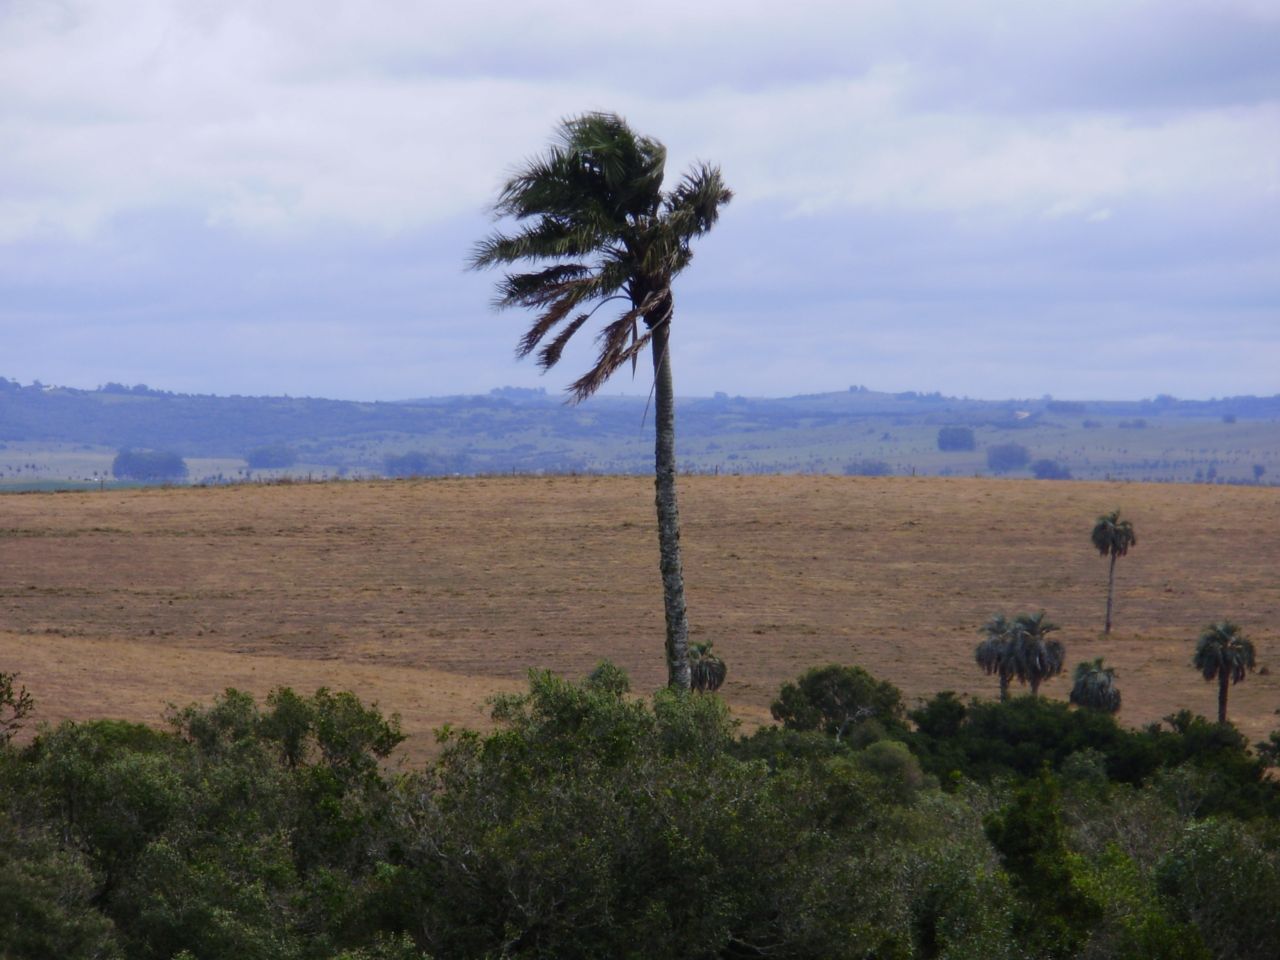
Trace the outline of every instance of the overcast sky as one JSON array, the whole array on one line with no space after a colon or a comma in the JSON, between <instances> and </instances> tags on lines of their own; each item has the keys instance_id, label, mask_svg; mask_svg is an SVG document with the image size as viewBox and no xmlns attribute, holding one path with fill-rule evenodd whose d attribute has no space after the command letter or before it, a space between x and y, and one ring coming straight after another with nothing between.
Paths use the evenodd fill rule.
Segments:
<instances>
[{"instance_id":1,"label":"overcast sky","mask_svg":"<svg viewBox=\"0 0 1280 960\"><path fill-rule=\"evenodd\" d=\"M1280 2L1273 0L798 2L357 2L0 1L0 376L90 388L113 380L187 392L395 399L525 385L560 391L588 361L590 337L546 377L512 353L527 316L489 309L494 276L464 270L469 245L492 227L487 209L506 173L543 148L561 117L611 109L668 145L672 180L694 159L717 162L737 196L678 282L673 357L678 394L788 395L865 386L986 397L1139 398L1165 392L1191 398L1280 391ZM610 382L606 392L647 393L644 367Z\"/></svg>"}]
</instances>

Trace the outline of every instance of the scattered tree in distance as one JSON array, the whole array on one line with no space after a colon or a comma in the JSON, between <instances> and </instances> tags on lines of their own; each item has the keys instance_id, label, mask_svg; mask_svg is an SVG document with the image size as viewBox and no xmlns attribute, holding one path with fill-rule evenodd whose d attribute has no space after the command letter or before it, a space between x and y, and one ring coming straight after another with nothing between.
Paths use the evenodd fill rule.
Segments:
<instances>
[{"instance_id":1,"label":"scattered tree in distance","mask_svg":"<svg viewBox=\"0 0 1280 960\"><path fill-rule=\"evenodd\" d=\"M1225 723L1227 718L1228 692L1229 684L1239 683L1256 666L1254 645L1237 624L1225 620L1207 626L1200 634L1193 657L1193 665L1200 670L1206 681L1218 680L1218 723Z\"/></svg>"},{"instance_id":2,"label":"scattered tree in distance","mask_svg":"<svg viewBox=\"0 0 1280 960\"><path fill-rule=\"evenodd\" d=\"M119 479L128 479L146 482L161 482L185 479L188 475L188 467L182 457L175 452L125 449L120 451L113 460L112 469L113 476Z\"/></svg>"},{"instance_id":3,"label":"scattered tree in distance","mask_svg":"<svg viewBox=\"0 0 1280 960\"><path fill-rule=\"evenodd\" d=\"M973 430L965 427L951 426L938 429L937 446L940 451L970 451L975 449L976 443Z\"/></svg>"},{"instance_id":4,"label":"scattered tree in distance","mask_svg":"<svg viewBox=\"0 0 1280 960\"><path fill-rule=\"evenodd\" d=\"M1026 447L1020 444L1012 443L992 445L987 450L987 461L989 469L996 473L1002 474L1022 469L1027 466L1030 461L1030 454Z\"/></svg>"},{"instance_id":5,"label":"scattered tree in distance","mask_svg":"<svg viewBox=\"0 0 1280 960\"><path fill-rule=\"evenodd\" d=\"M1110 558L1108 586L1104 634L1111 633L1116 561L1118 557L1126 555L1130 547L1136 545L1137 541L1134 529L1130 521L1120 519L1118 510L1099 517L1091 533L1092 543L1102 556Z\"/></svg>"}]
</instances>

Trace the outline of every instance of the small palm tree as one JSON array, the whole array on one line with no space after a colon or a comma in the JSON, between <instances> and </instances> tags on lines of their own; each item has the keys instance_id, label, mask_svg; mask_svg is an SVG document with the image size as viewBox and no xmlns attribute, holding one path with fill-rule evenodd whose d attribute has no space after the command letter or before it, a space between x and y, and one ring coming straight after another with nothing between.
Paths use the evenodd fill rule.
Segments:
<instances>
[{"instance_id":1,"label":"small palm tree","mask_svg":"<svg viewBox=\"0 0 1280 960\"><path fill-rule=\"evenodd\" d=\"M1116 559L1126 554L1129 548L1137 543L1135 532L1130 521L1120 519L1118 510L1098 518L1091 535L1092 543L1103 557L1110 556L1109 576L1104 633L1109 634L1111 630L1113 605Z\"/></svg>"},{"instance_id":2,"label":"small palm tree","mask_svg":"<svg viewBox=\"0 0 1280 960\"><path fill-rule=\"evenodd\" d=\"M1001 613L992 616L982 628L983 639L975 648L975 660L988 676L994 675L999 677L1000 701L1007 701L1009 697L1009 683L1017 673L1011 621Z\"/></svg>"},{"instance_id":3,"label":"small palm tree","mask_svg":"<svg viewBox=\"0 0 1280 960\"><path fill-rule=\"evenodd\" d=\"M698 163L672 190L662 190L667 149L658 141L635 133L622 118L610 113L590 113L563 121L547 154L529 161L506 182L493 209L520 225L512 234L495 233L477 244L470 260L474 269L525 262L531 271L506 275L498 286L497 306L533 309L538 315L517 346L518 357L535 352L544 371L556 365L570 340L607 302L622 301L621 310L598 333L599 351L594 365L568 388L575 403L593 395L615 371L629 364L634 372L641 352L650 348L654 372L656 502L663 589L669 686L689 689L688 629L679 538L674 429L674 396L669 345L674 311L673 280L692 260L691 242L709 231L732 196L717 167Z\"/></svg>"},{"instance_id":4,"label":"small palm tree","mask_svg":"<svg viewBox=\"0 0 1280 960\"><path fill-rule=\"evenodd\" d=\"M1069 696L1070 702L1075 705L1111 714L1117 713L1121 706L1121 694L1115 683L1116 672L1114 668L1104 666L1102 658L1098 658L1090 662L1083 662L1077 665L1074 672L1072 689Z\"/></svg>"},{"instance_id":5,"label":"small palm tree","mask_svg":"<svg viewBox=\"0 0 1280 960\"><path fill-rule=\"evenodd\" d=\"M1015 618L1012 628L1016 673L1019 680L1030 685L1032 695L1036 697L1043 681L1062 673L1065 659L1065 647L1057 640L1048 639L1048 634L1058 629L1057 625L1045 620L1045 612L1034 614L1022 614Z\"/></svg>"},{"instance_id":6,"label":"small palm tree","mask_svg":"<svg viewBox=\"0 0 1280 960\"><path fill-rule=\"evenodd\" d=\"M712 652L712 643L691 643L689 649L691 688L696 691L714 692L722 686L727 676L727 666L723 660Z\"/></svg>"},{"instance_id":7,"label":"small palm tree","mask_svg":"<svg viewBox=\"0 0 1280 960\"><path fill-rule=\"evenodd\" d=\"M1229 684L1238 683L1255 667L1255 649L1251 640L1247 638L1236 624L1224 620L1206 627L1198 638L1192 664L1200 671L1206 681L1217 680L1219 684L1218 699L1218 723L1225 723L1227 718L1228 690Z\"/></svg>"}]
</instances>

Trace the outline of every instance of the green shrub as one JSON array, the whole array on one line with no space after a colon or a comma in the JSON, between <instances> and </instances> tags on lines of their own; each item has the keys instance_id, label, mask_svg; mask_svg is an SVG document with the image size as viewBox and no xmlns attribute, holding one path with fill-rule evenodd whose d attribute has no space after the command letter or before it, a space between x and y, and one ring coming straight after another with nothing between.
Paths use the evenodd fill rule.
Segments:
<instances>
[{"instance_id":1,"label":"green shrub","mask_svg":"<svg viewBox=\"0 0 1280 960\"><path fill-rule=\"evenodd\" d=\"M830 665L809 670L794 683L786 683L771 706L772 717L791 730L820 730L840 740L861 725L874 721L884 734L905 733L905 712L900 691L888 681L879 681L861 667Z\"/></svg>"}]
</instances>

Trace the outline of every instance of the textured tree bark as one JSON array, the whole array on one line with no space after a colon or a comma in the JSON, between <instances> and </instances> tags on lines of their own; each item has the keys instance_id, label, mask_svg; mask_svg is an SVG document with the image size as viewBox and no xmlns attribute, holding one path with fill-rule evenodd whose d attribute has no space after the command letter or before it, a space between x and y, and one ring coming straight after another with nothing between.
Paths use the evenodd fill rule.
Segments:
<instances>
[{"instance_id":1,"label":"textured tree bark","mask_svg":"<svg viewBox=\"0 0 1280 960\"><path fill-rule=\"evenodd\" d=\"M1225 723L1227 719L1228 685L1229 683L1229 671L1222 670L1219 674L1218 709L1218 723Z\"/></svg>"},{"instance_id":2,"label":"textured tree bark","mask_svg":"<svg viewBox=\"0 0 1280 960\"><path fill-rule=\"evenodd\" d=\"M1108 588L1104 634L1108 634L1111 632L1112 620L1115 570L1117 555L1113 552L1110 557L1109 579Z\"/></svg>"},{"instance_id":3,"label":"textured tree bark","mask_svg":"<svg viewBox=\"0 0 1280 960\"><path fill-rule=\"evenodd\" d=\"M651 344L655 377L655 472L656 504L666 627L666 651L669 687L690 690L691 680L688 653L688 628L680 547L680 528L676 489L676 475L673 386L668 345L670 326L669 320L655 325Z\"/></svg>"}]
</instances>

